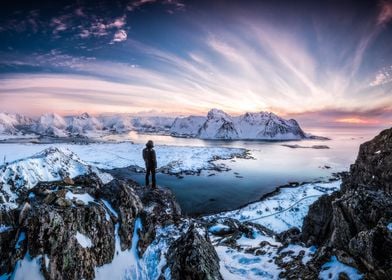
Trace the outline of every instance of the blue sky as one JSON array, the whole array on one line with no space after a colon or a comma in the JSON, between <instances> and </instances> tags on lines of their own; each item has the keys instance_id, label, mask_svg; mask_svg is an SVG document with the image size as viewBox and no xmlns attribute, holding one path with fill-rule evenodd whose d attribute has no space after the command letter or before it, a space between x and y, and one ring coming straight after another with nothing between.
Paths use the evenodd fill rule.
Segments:
<instances>
[{"instance_id":1,"label":"blue sky","mask_svg":"<svg viewBox=\"0 0 392 280\"><path fill-rule=\"evenodd\" d=\"M219 108L233 114L249 111L269 111L311 122L316 119L320 123L354 123L366 125L391 125L392 114L392 1L169 1L138 0L132 1L42 1L38 3L11 0L0 14L0 111L18 112L33 116L50 111L62 114L74 114L86 111L93 114L113 112L120 113L148 112L165 115L205 114L210 108Z\"/></svg>"}]
</instances>

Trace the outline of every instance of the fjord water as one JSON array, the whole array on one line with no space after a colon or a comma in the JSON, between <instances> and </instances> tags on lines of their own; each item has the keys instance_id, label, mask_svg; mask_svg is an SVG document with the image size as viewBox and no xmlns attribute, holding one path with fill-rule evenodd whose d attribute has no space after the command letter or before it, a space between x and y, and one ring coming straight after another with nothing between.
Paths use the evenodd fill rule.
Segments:
<instances>
[{"instance_id":1,"label":"fjord water","mask_svg":"<svg viewBox=\"0 0 392 280\"><path fill-rule=\"evenodd\" d=\"M180 179L174 176L162 174L157 175L158 184L172 189L184 212L191 215L204 213L214 213L237 208L248 203L259 199L263 195L274 190L278 186L293 182L304 182L322 180L328 180L334 172L348 171L349 167L354 161L357 155L360 144L371 139L381 131L381 129L357 129L336 128L332 129L308 129L307 132L331 138L331 140L309 140L282 142L254 141L206 141L198 139L178 138L167 136L138 134L132 133L126 136L136 143L144 143L151 138L157 145L155 152L159 153L159 145L196 146L219 146L244 148L250 150L252 156L256 159L237 159L230 161L218 161L228 166L231 170L226 172L204 171L199 175L187 175ZM327 145L331 149L291 148L282 145L285 144L306 146L321 145ZM144 178L142 174L132 174L131 177L140 183L144 184Z\"/></svg>"}]
</instances>

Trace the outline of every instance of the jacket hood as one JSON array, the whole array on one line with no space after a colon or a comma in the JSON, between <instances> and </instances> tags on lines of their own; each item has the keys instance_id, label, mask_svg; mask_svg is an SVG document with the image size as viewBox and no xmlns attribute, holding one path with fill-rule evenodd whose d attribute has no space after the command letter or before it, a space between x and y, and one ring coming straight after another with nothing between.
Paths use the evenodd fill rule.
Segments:
<instances>
[{"instance_id":1,"label":"jacket hood","mask_svg":"<svg viewBox=\"0 0 392 280\"><path fill-rule=\"evenodd\" d=\"M151 148L155 147L154 146L153 142L154 141L150 140L146 143L146 147Z\"/></svg>"}]
</instances>

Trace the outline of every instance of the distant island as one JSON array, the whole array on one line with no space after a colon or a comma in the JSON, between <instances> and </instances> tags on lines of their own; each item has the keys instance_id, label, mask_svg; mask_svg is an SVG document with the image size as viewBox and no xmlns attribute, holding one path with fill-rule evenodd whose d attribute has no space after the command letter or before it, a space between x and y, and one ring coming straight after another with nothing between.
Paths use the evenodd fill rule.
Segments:
<instances>
[{"instance_id":1,"label":"distant island","mask_svg":"<svg viewBox=\"0 0 392 280\"><path fill-rule=\"evenodd\" d=\"M184 137L188 137L204 139L244 140L273 140L277 141L286 140L317 139L327 140L329 138L315 136L305 133L301 128L296 120L292 119L287 120L282 118L271 112L246 113L239 116L231 116L221 110L213 109L208 112L207 117L192 116L181 118L176 118L170 130L171 136Z\"/></svg>"}]
</instances>

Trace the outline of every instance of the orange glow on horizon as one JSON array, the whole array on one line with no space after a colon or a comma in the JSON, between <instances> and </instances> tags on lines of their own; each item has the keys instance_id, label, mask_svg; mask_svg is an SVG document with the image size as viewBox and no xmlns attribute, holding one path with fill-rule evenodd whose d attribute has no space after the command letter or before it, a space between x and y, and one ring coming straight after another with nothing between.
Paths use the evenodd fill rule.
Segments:
<instances>
[{"instance_id":1,"label":"orange glow on horizon","mask_svg":"<svg viewBox=\"0 0 392 280\"><path fill-rule=\"evenodd\" d=\"M336 120L336 122L342 123L357 124L376 124L380 122L378 120L370 119L365 119L357 117L349 117L347 118L341 118Z\"/></svg>"}]
</instances>

